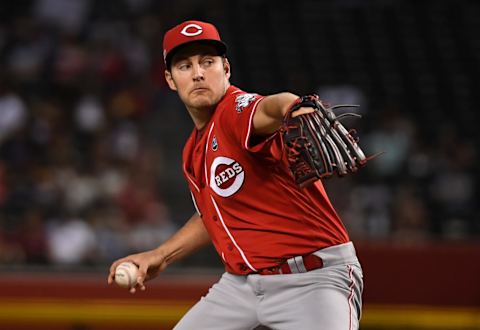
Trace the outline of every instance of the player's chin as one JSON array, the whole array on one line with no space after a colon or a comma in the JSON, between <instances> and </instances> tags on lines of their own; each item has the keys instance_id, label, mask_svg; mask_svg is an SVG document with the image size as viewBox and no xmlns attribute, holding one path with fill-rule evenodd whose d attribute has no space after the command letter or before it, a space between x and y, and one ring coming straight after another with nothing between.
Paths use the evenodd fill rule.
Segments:
<instances>
[{"instance_id":1,"label":"player's chin","mask_svg":"<svg viewBox=\"0 0 480 330\"><path fill-rule=\"evenodd\" d=\"M202 95L192 98L190 101L191 106L198 109L209 108L210 108L215 105L214 104L214 103L210 97Z\"/></svg>"}]
</instances>

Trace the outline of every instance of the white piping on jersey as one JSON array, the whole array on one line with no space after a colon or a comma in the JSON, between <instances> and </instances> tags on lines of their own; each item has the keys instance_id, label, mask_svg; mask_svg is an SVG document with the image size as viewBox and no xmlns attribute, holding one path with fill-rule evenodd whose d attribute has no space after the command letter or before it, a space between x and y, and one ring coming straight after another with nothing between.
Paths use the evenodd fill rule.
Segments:
<instances>
[{"instance_id":1,"label":"white piping on jersey","mask_svg":"<svg viewBox=\"0 0 480 330\"><path fill-rule=\"evenodd\" d=\"M215 125L215 122L212 122L207 138L205 146L204 164L205 178L207 187L209 185L209 181L207 167L207 154L210 138L211 133Z\"/></svg>"},{"instance_id":2,"label":"white piping on jersey","mask_svg":"<svg viewBox=\"0 0 480 330\"><path fill-rule=\"evenodd\" d=\"M185 173L187 178L190 182L195 188L198 191L196 192L200 192L200 189L199 188L194 181L190 176L188 172L187 173L186 164L183 164L184 173Z\"/></svg>"},{"instance_id":3,"label":"white piping on jersey","mask_svg":"<svg viewBox=\"0 0 480 330\"><path fill-rule=\"evenodd\" d=\"M199 188L191 178L187 175L187 177L194 187L196 188L197 192L200 192L200 189Z\"/></svg>"},{"instance_id":4,"label":"white piping on jersey","mask_svg":"<svg viewBox=\"0 0 480 330\"><path fill-rule=\"evenodd\" d=\"M192 192L190 190L191 197L195 208L197 213L201 216L202 216L202 215L198 207L194 196Z\"/></svg>"},{"instance_id":5,"label":"white piping on jersey","mask_svg":"<svg viewBox=\"0 0 480 330\"><path fill-rule=\"evenodd\" d=\"M354 290L355 282L353 276L353 269L349 264L348 266L349 276L351 283L349 289L350 291L348 299L349 311L349 330L352 330L353 328L353 302L352 302L354 294Z\"/></svg>"},{"instance_id":6,"label":"white piping on jersey","mask_svg":"<svg viewBox=\"0 0 480 330\"><path fill-rule=\"evenodd\" d=\"M253 108L250 115L248 128L246 138L244 142L245 149L249 150L248 143L249 139L252 125L253 123L253 115L255 114L257 105L258 105L259 101L263 99L263 97L262 97L258 99L253 106Z\"/></svg>"},{"instance_id":7,"label":"white piping on jersey","mask_svg":"<svg viewBox=\"0 0 480 330\"><path fill-rule=\"evenodd\" d=\"M213 204L219 217L223 227L229 237L239 252L242 258L245 263L252 271L257 272L257 271L250 263L246 257L243 251L239 246L230 232L227 227L225 223L217 205L213 197L211 196L210 195Z\"/></svg>"}]
</instances>

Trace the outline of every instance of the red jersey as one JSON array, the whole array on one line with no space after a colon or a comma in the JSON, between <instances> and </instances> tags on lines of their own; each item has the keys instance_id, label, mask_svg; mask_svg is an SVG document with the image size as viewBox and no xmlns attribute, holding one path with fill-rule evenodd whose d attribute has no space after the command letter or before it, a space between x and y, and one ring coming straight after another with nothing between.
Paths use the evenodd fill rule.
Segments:
<instances>
[{"instance_id":1,"label":"red jersey","mask_svg":"<svg viewBox=\"0 0 480 330\"><path fill-rule=\"evenodd\" d=\"M259 141L252 134L253 116L257 106L263 97L257 94L249 94L231 85L218 105L211 119L201 132L194 129L183 150L183 170L188 182L195 206L202 219L216 249L223 261L228 272L238 274L254 273L260 269L276 266L294 256L309 254L319 249L348 242L349 238L345 228L330 202L320 180L306 188L301 189L295 184L282 149L281 138L278 132L267 138Z\"/></svg>"}]
</instances>

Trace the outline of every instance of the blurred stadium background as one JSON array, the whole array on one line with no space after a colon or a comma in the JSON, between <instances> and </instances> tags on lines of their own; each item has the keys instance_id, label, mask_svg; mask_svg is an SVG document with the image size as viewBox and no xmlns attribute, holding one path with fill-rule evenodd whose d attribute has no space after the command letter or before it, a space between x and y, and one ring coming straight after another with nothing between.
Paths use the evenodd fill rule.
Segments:
<instances>
[{"instance_id":1,"label":"blurred stadium background","mask_svg":"<svg viewBox=\"0 0 480 330\"><path fill-rule=\"evenodd\" d=\"M193 209L181 171L181 148L193 125L183 107L163 81L162 37L165 30L185 19L199 19L215 22L228 45L233 71L232 82L248 91L267 93L288 90L301 94L315 92L332 103L345 102L361 103L362 120L355 122L366 150L387 152L353 177L326 181L327 187L350 232L364 266L366 288L362 329L480 329L480 271L479 154L478 111L480 107L480 2L471 0L449 1L351 0L241 1L77 0L15 0L0 3L0 285L0 329L168 329L204 292L223 270L211 247L181 262L152 284L147 292L132 296L123 290L105 285L110 261L129 253L152 248L162 242L191 215Z\"/></svg>"}]
</instances>

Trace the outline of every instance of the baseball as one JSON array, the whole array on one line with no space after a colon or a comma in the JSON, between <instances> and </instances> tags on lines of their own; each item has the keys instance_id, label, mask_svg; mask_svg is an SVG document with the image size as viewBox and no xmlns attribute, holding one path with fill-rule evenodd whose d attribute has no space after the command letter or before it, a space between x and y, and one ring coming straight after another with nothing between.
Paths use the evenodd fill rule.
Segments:
<instances>
[{"instance_id":1,"label":"baseball","mask_svg":"<svg viewBox=\"0 0 480 330\"><path fill-rule=\"evenodd\" d=\"M137 266L130 262L123 262L116 268L115 273L115 280L116 284L123 288L131 288L135 286L137 282L138 270Z\"/></svg>"}]
</instances>

